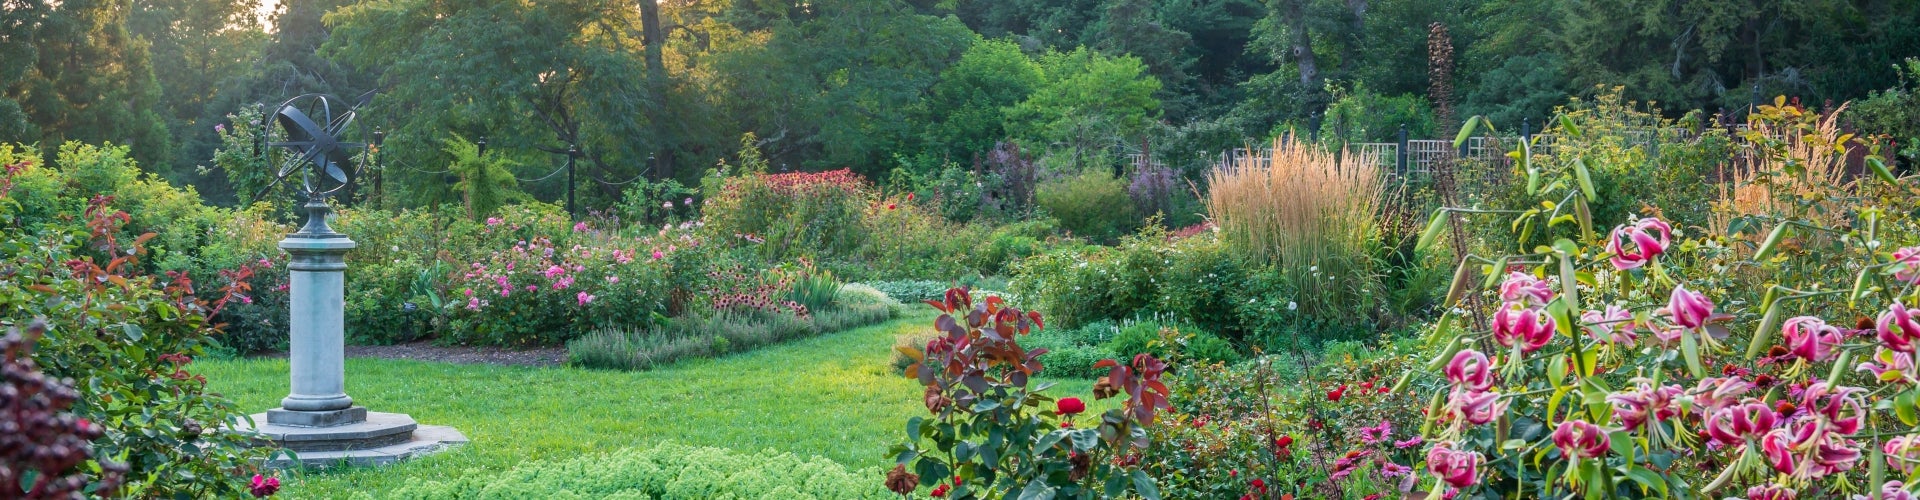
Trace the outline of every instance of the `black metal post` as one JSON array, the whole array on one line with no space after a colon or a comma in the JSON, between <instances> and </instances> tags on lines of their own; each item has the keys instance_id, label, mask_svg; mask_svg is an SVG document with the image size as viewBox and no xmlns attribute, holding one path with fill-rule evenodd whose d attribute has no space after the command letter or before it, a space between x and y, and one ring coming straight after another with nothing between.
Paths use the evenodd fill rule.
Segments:
<instances>
[{"instance_id":1,"label":"black metal post","mask_svg":"<svg viewBox=\"0 0 1920 500\"><path fill-rule=\"evenodd\" d=\"M484 157L487 151L488 143L486 136L481 136L476 143L478 156Z\"/></svg>"},{"instance_id":2,"label":"black metal post","mask_svg":"<svg viewBox=\"0 0 1920 500\"><path fill-rule=\"evenodd\" d=\"M1398 142L1396 167L1399 173L1404 176L1408 173L1408 131L1406 126L1403 122L1399 128L1397 135Z\"/></svg>"},{"instance_id":3,"label":"black metal post","mask_svg":"<svg viewBox=\"0 0 1920 500\"><path fill-rule=\"evenodd\" d=\"M577 145L570 145L567 155L567 210L570 216L570 220L578 220L575 202L575 159L579 154L577 149Z\"/></svg>"},{"instance_id":4,"label":"black metal post","mask_svg":"<svg viewBox=\"0 0 1920 500\"><path fill-rule=\"evenodd\" d=\"M380 161L380 150L384 142L385 132L377 127L373 137L373 144L370 152L375 166L374 175L375 205L376 209L384 209L384 193L383 189L384 171L383 165Z\"/></svg>"},{"instance_id":5,"label":"black metal post","mask_svg":"<svg viewBox=\"0 0 1920 500\"><path fill-rule=\"evenodd\" d=\"M1531 134L1530 118L1523 118L1521 126L1521 140L1526 141L1530 140Z\"/></svg>"}]
</instances>

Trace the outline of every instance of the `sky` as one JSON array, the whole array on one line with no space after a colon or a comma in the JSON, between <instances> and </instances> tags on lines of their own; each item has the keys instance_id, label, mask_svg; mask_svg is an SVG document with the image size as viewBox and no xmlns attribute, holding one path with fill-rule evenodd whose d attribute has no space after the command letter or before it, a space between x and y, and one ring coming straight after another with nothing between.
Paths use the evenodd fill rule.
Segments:
<instances>
[{"instance_id":1,"label":"sky","mask_svg":"<svg viewBox=\"0 0 1920 500\"><path fill-rule=\"evenodd\" d=\"M255 11L262 25L271 28L271 15L278 7L280 0L261 0L259 8Z\"/></svg>"}]
</instances>

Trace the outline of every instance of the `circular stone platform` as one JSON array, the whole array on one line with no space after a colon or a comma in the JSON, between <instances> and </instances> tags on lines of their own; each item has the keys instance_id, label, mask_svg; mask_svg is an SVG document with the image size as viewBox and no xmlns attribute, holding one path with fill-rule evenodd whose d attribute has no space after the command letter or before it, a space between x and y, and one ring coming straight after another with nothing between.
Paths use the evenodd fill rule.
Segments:
<instances>
[{"instance_id":1,"label":"circular stone platform","mask_svg":"<svg viewBox=\"0 0 1920 500\"><path fill-rule=\"evenodd\" d=\"M258 446L277 448L286 452L277 452L264 464L270 468L289 468L296 465L309 468L325 468L342 465L355 467L385 465L440 451L452 446L468 443L468 439L457 430L447 426L421 426L406 414L367 412L360 407L352 407L345 423L325 426L294 425L287 414L258 413L251 416L252 422L262 424L256 428L244 421L235 423L231 430L250 436ZM323 418L312 423L332 423Z\"/></svg>"}]
</instances>

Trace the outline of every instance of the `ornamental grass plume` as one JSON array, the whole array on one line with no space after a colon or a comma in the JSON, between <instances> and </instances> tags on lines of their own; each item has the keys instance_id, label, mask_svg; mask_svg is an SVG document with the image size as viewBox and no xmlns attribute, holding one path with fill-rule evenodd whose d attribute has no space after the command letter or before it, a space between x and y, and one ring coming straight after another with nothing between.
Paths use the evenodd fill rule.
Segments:
<instances>
[{"instance_id":1,"label":"ornamental grass plume","mask_svg":"<svg viewBox=\"0 0 1920 500\"><path fill-rule=\"evenodd\" d=\"M1369 249L1378 244L1379 234L1374 219L1380 205L1382 193L1381 174L1376 166L1358 154L1332 153L1288 135L1277 139L1268 156L1243 158L1240 162L1209 173L1208 211L1222 238L1234 251L1256 262L1275 265L1301 287L1302 296L1318 298L1301 305L1310 313L1325 313L1361 302L1370 274Z\"/></svg>"}]
</instances>

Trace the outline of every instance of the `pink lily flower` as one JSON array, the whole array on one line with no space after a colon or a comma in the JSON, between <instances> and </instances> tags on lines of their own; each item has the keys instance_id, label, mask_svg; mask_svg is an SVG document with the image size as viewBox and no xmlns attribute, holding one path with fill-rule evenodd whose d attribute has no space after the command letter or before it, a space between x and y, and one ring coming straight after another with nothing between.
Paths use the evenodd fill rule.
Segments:
<instances>
[{"instance_id":1,"label":"pink lily flower","mask_svg":"<svg viewBox=\"0 0 1920 500\"><path fill-rule=\"evenodd\" d=\"M1627 270L1641 267L1663 253L1670 244L1670 225L1656 218L1644 218L1630 225L1617 226L1612 232L1607 247L1607 252L1612 254L1611 261L1618 270ZM1629 240L1633 243L1631 247L1626 244Z\"/></svg>"}]
</instances>

